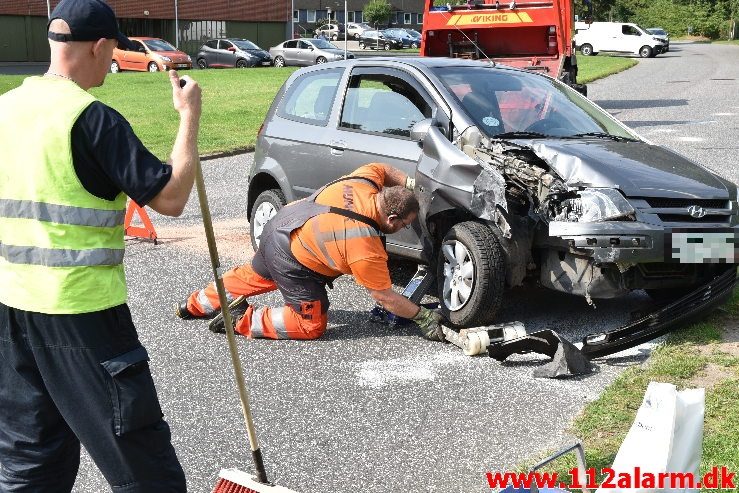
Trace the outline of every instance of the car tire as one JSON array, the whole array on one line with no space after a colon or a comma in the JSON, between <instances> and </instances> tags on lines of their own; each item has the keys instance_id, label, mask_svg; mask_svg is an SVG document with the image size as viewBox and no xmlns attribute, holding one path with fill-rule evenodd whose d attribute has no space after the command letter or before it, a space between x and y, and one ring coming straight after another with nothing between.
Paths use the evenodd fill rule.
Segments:
<instances>
[{"instance_id":1,"label":"car tire","mask_svg":"<svg viewBox=\"0 0 739 493\"><path fill-rule=\"evenodd\" d=\"M652 57L653 51L651 47L645 45L645 46L641 47L639 51L639 56L643 58L648 58Z\"/></svg>"},{"instance_id":2,"label":"car tire","mask_svg":"<svg viewBox=\"0 0 739 493\"><path fill-rule=\"evenodd\" d=\"M355 35L353 36L355 40L359 40L360 38L360 37L359 33L355 33L357 34L353 34Z\"/></svg>"},{"instance_id":3,"label":"car tire","mask_svg":"<svg viewBox=\"0 0 739 493\"><path fill-rule=\"evenodd\" d=\"M333 41L337 41L338 40L338 36L335 34L331 36L331 40Z\"/></svg>"},{"instance_id":4,"label":"car tire","mask_svg":"<svg viewBox=\"0 0 739 493\"><path fill-rule=\"evenodd\" d=\"M285 66L285 62L284 58L280 56L276 56L274 59L273 64L275 67L283 67Z\"/></svg>"},{"instance_id":5,"label":"car tire","mask_svg":"<svg viewBox=\"0 0 739 493\"><path fill-rule=\"evenodd\" d=\"M596 53L594 53L592 45L588 44L585 44L581 46L580 50L583 56L592 56Z\"/></svg>"},{"instance_id":6,"label":"car tire","mask_svg":"<svg viewBox=\"0 0 739 493\"><path fill-rule=\"evenodd\" d=\"M391 45L389 43L385 43L383 47L385 51L389 51L391 49Z\"/></svg>"},{"instance_id":7,"label":"car tire","mask_svg":"<svg viewBox=\"0 0 739 493\"><path fill-rule=\"evenodd\" d=\"M155 62L150 62L147 67L147 70L150 72L157 72L159 71L159 67L157 63Z\"/></svg>"},{"instance_id":8,"label":"car tire","mask_svg":"<svg viewBox=\"0 0 739 493\"><path fill-rule=\"evenodd\" d=\"M360 41L358 47L359 45L359 48L363 50L367 48L366 47L364 42Z\"/></svg>"},{"instance_id":9,"label":"car tire","mask_svg":"<svg viewBox=\"0 0 739 493\"><path fill-rule=\"evenodd\" d=\"M238 59L236 62L235 67L238 68L246 68L248 65L245 59Z\"/></svg>"},{"instance_id":10,"label":"car tire","mask_svg":"<svg viewBox=\"0 0 739 493\"><path fill-rule=\"evenodd\" d=\"M419 47L417 42L413 42L410 44L410 48L417 49Z\"/></svg>"},{"instance_id":11,"label":"car tire","mask_svg":"<svg viewBox=\"0 0 739 493\"><path fill-rule=\"evenodd\" d=\"M122 70L120 70L120 66L118 62L114 60L111 61L110 72L113 73L118 73Z\"/></svg>"},{"instance_id":12,"label":"car tire","mask_svg":"<svg viewBox=\"0 0 739 493\"><path fill-rule=\"evenodd\" d=\"M206 69L208 66L207 62L205 58L199 58L197 61L197 66L201 69Z\"/></svg>"},{"instance_id":13,"label":"car tire","mask_svg":"<svg viewBox=\"0 0 739 493\"><path fill-rule=\"evenodd\" d=\"M252 248L256 251L259 245L259 239L266 224L287 202L283 193L280 189L270 189L262 192L257 198L254 204L250 218L250 235Z\"/></svg>"},{"instance_id":14,"label":"car tire","mask_svg":"<svg viewBox=\"0 0 739 493\"><path fill-rule=\"evenodd\" d=\"M503 252L497 239L490 228L482 223L467 221L453 226L443 238L437 261L437 288L442 314L455 328L488 325L492 322L502 302L505 278L505 269Z\"/></svg>"},{"instance_id":15,"label":"car tire","mask_svg":"<svg viewBox=\"0 0 739 493\"><path fill-rule=\"evenodd\" d=\"M322 64L327 62L327 59L325 57L321 56L316 59L316 64Z\"/></svg>"}]
</instances>

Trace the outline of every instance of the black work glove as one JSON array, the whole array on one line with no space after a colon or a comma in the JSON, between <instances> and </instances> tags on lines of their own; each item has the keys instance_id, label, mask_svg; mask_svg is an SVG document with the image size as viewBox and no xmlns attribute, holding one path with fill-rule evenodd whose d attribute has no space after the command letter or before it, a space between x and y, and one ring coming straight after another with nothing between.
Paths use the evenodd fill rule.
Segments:
<instances>
[{"instance_id":1,"label":"black work glove","mask_svg":"<svg viewBox=\"0 0 739 493\"><path fill-rule=\"evenodd\" d=\"M440 313L436 312L424 307L420 307L419 312L412 319L417 325L426 339L436 341L444 342L445 338L441 324L442 317Z\"/></svg>"}]
</instances>

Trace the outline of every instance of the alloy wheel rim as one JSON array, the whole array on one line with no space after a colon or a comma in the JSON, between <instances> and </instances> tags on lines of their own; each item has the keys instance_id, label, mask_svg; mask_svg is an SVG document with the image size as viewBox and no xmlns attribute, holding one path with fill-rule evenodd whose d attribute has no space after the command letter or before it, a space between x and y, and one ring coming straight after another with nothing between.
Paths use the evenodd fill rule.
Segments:
<instances>
[{"instance_id":1,"label":"alloy wheel rim","mask_svg":"<svg viewBox=\"0 0 739 493\"><path fill-rule=\"evenodd\" d=\"M475 280L474 265L471 254L465 245L456 240L452 240L443 243L442 248L442 253L444 257L443 275L444 279L443 290L443 301L448 309L453 312L460 310L468 303L471 297Z\"/></svg>"}]
</instances>

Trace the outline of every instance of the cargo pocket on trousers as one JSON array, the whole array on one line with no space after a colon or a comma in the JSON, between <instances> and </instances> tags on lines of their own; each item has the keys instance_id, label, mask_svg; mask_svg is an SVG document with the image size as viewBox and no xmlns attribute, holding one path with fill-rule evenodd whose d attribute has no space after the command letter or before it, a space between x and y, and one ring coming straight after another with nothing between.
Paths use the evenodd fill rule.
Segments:
<instances>
[{"instance_id":1,"label":"cargo pocket on trousers","mask_svg":"<svg viewBox=\"0 0 739 493\"><path fill-rule=\"evenodd\" d=\"M119 436L154 424L160 420L163 416L152 377L148 365L149 358L144 346L138 348L101 363L111 378L107 381L112 402L114 431Z\"/></svg>"}]
</instances>

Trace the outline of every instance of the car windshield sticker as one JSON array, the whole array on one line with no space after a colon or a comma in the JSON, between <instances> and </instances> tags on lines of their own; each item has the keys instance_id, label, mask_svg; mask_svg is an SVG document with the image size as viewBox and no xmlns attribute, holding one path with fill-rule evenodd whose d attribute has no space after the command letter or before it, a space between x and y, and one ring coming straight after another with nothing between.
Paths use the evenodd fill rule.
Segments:
<instances>
[{"instance_id":1,"label":"car windshield sticker","mask_svg":"<svg viewBox=\"0 0 739 493\"><path fill-rule=\"evenodd\" d=\"M499 120L491 116L487 116L489 117L484 117L482 120L483 124L489 127L495 127L499 126L500 122Z\"/></svg>"}]
</instances>

